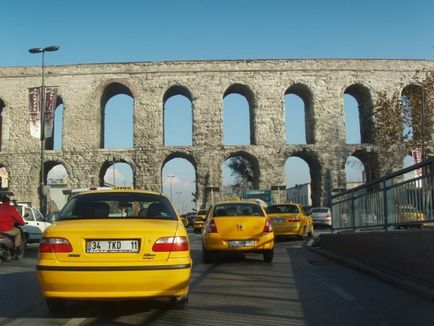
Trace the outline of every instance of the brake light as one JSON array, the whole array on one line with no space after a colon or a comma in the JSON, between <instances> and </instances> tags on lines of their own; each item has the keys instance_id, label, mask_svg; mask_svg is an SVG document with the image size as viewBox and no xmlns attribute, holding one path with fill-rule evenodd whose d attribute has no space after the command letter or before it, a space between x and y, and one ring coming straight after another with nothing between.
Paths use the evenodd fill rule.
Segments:
<instances>
[{"instance_id":1,"label":"brake light","mask_svg":"<svg viewBox=\"0 0 434 326\"><path fill-rule=\"evenodd\" d=\"M51 253L72 252L73 250L72 246L68 240L64 238L51 238L43 237L40 241L39 248L39 252L42 253Z\"/></svg>"},{"instance_id":2,"label":"brake light","mask_svg":"<svg viewBox=\"0 0 434 326\"><path fill-rule=\"evenodd\" d=\"M298 217L289 217L288 220L288 222L300 222L300 218Z\"/></svg>"},{"instance_id":3,"label":"brake light","mask_svg":"<svg viewBox=\"0 0 434 326\"><path fill-rule=\"evenodd\" d=\"M154 244L152 248L153 252L162 252L183 251L187 251L189 250L189 246L188 241L186 237L182 237L179 236L175 237L164 237L157 240Z\"/></svg>"},{"instance_id":4,"label":"brake light","mask_svg":"<svg viewBox=\"0 0 434 326\"><path fill-rule=\"evenodd\" d=\"M265 222L264 229L263 227L263 232L272 232L273 230L272 226L271 221L267 218Z\"/></svg>"},{"instance_id":5,"label":"brake light","mask_svg":"<svg viewBox=\"0 0 434 326\"><path fill-rule=\"evenodd\" d=\"M211 219L206 228L206 231L209 233L218 233L217 227L214 219Z\"/></svg>"}]
</instances>

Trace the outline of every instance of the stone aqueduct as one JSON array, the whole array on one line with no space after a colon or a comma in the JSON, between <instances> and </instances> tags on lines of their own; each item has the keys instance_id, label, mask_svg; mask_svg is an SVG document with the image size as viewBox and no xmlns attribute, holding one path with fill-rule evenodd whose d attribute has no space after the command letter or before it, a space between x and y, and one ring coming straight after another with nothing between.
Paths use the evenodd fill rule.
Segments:
<instances>
[{"instance_id":1,"label":"stone aqueduct","mask_svg":"<svg viewBox=\"0 0 434 326\"><path fill-rule=\"evenodd\" d=\"M202 208L210 202L209 186L222 186L222 164L230 157L240 155L254 162L257 170L257 187L262 188L285 184L284 163L291 155L303 159L310 168L313 205L328 204L334 188L342 187L345 182L345 161L352 154L364 162L369 155L377 155L379 149L374 145L372 107L376 94L381 90L389 94L422 80L425 72L434 70L434 62L422 60L323 60L186 61L67 65L45 67L46 85L58 85L59 100L64 105L62 146L61 150L46 150L45 155L45 171L60 163L66 168L70 188L100 185L115 152L121 161L132 166L134 187L162 191L162 169L165 163L174 158L186 158L195 168L197 192ZM40 164L40 140L31 137L29 127L28 88L41 85L41 67L0 67L0 108L2 113L0 163L7 170L10 180L9 185L19 199L37 204ZM133 127L134 143L133 148L121 149L104 149L104 108L109 98L119 94L126 94L134 99ZM192 102L193 139L191 146L164 146L164 102L173 95L183 95ZM223 98L233 92L247 98L250 114L250 145L228 146L223 144ZM285 122L284 95L297 94L304 102L305 112L306 144L287 144L285 137ZM350 94L357 100L359 108L361 144L345 144L344 94ZM375 177L385 169L379 160L378 166L372 169Z\"/></svg>"}]
</instances>

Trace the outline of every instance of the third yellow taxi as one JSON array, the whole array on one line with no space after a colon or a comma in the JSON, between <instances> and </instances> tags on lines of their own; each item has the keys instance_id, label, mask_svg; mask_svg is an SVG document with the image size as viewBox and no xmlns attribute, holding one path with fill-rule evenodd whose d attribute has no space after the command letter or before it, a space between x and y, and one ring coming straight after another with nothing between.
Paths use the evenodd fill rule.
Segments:
<instances>
[{"instance_id":1,"label":"third yellow taxi","mask_svg":"<svg viewBox=\"0 0 434 326\"><path fill-rule=\"evenodd\" d=\"M214 253L221 252L250 252L262 254L265 262L271 262L273 258L274 242L274 235L271 223L262 207L257 202L241 201L228 201L215 204L211 209L202 231L203 259L205 263L211 263Z\"/></svg>"},{"instance_id":2,"label":"third yellow taxi","mask_svg":"<svg viewBox=\"0 0 434 326\"><path fill-rule=\"evenodd\" d=\"M271 221L275 235L278 236L295 236L303 240L307 236L313 236L313 224L311 216L310 216L302 205L295 203L285 203L281 204L271 205L267 207L266 212Z\"/></svg>"},{"instance_id":3,"label":"third yellow taxi","mask_svg":"<svg viewBox=\"0 0 434 326\"><path fill-rule=\"evenodd\" d=\"M40 284L49 309L53 311L63 311L68 300L91 299L102 300L142 299L152 297L169 297L177 307L183 307L187 302L192 261L187 233L169 200L161 194L142 190L97 190L81 192L71 197L53 223L44 233L40 242L38 263L36 268Z\"/></svg>"},{"instance_id":4,"label":"third yellow taxi","mask_svg":"<svg viewBox=\"0 0 434 326\"><path fill-rule=\"evenodd\" d=\"M196 233L200 233L202 229L207 216L208 212L207 210L199 210L197 214L194 218L193 227L193 231Z\"/></svg>"}]
</instances>

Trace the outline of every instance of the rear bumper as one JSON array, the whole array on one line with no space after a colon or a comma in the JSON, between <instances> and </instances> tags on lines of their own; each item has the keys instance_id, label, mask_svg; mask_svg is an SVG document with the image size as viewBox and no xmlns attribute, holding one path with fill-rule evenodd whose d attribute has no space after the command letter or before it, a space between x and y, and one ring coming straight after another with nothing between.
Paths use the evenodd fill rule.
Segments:
<instances>
[{"instance_id":1,"label":"rear bumper","mask_svg":"<svg viewBox=\"0 0 434 326\"><path fill-rule=\"evenodd\" d=\"M217 251L240 251L247 252L252 251L252 252L264 250L270 250L274 248L274 232L269 232L258 238L246 237L223 238L217 234L207 234L203 241L203 245L206 250ZM257 244L253 247L229 247L228 242L231 240L255 240Z\"/></svg>"},{"instance_id":2,"label":"rear bumper","mask_svg":"<svg viewBox=\"0 0 434 326\"><path fill-rule=\"evenodd\" d=\"M111 299L134 298L163 297L176 297L188 295L189 282L191 274L191 262L186 264L157 266L121 266L117 267L109 266L51 266L37 265L37 274L42 290L44 296L48 298L93 299Z\"/></svg>"}]
</instances>

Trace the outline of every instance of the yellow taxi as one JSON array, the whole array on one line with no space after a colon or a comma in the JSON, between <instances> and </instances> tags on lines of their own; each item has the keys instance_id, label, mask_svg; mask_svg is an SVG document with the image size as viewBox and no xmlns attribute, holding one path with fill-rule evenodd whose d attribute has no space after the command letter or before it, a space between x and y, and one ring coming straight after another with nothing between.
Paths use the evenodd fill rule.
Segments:
<instances>
[{"instance_id":1,"label":"yellow taxi","mask_svg":"<svg viewBox=\"0 0 434 326\"><path fill-rule=\"evenodd\" d=\"M215 204L211 209L202 231L203 260L206 264L212 262L213 255L218 252L250 252L262 254L265 262L271 262L273 258L274 248L274 235L271 223L260 204L254 202L244 201L227 201Z\"/></svg>"},{"instance_id":2,"label":"yellow taxi","mask_svg":"<svg viewBox=\"0 0 434 326\"><path fill-rule=\"evenodd\" d=\"M396 212L397 216L396 227L398 228L405 227L403 228L411 227L415 227L422 228L425 218L424 212L411 205L404 204L403 206L402 204L397 206Z\"/></svg>"},{"instance_id":3,"label":"yellow taxi","mask_svg":"<svg viewBox=\"0 0 434 326\"><path fill-rule=\"evenodd\" d=\"M271 205L267 207L266 212L272 224L274 232L276 236L295 236L302 239L313 235L313 224L311 216L310 216L302 205L295 203L287 203L281 204Z\"/></svg>"},{"instance_id":4,"label":"yellow taxi","mask_svg":"<svg viewBox=\"0 0 434 326\"><path fill-rule=\"evenodd\" d=\"M105 300L137 299L159 297L169 297L175 307L183 307L187 304L192 263L189 240L186 230L169 200L161 194L142 190L97 190L81 192L71 197L57 217L55 223L45 231L40 242L37 275L49 310L55 312L64 311L68 300L90 299Z\"/></svg>"},{"instance_id":5,"label":"yellow taxi","mask_svg":"<svg viewBox=\"0 0 434 326\"><path fill-rule=\"evenodd\" d=\"M193 231L196 233L200 233L202 229L207 216L208 212L207 210L199 210L197 214L194 218L193 227Z\"/></svg>"}]
</instances>

